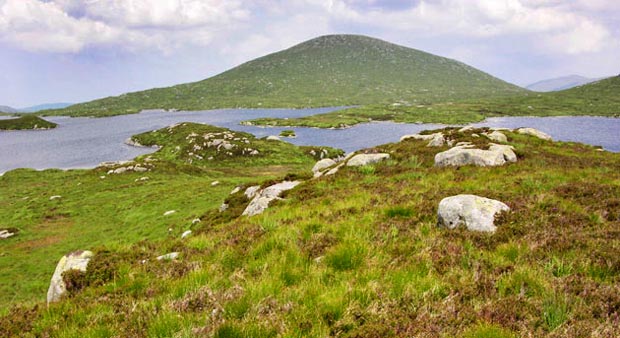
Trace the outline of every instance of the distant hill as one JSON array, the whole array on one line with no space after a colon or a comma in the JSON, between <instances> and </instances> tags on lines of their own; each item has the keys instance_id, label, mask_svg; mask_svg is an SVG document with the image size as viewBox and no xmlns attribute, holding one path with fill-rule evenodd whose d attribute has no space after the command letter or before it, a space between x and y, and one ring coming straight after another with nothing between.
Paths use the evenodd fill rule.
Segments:
<instances>
[{"instance_id":1,"label":"distant hill","mask_svg":"<svg viewBox=\"0 0 620 338\"><path fill-rule=\"evenodd\" d=\"M193 110L238 107L303 107L336 106L381 103L447 100L468 98L504 96L527 91L460 62L373 38L355 35L330 35L316 38L282 51L253 60L213 77L197 82L136 92L75 105L65 109L45 112L43 114L81 115L102 116L135 113L145 109L170 109Z\"/></svg>"},{"instance_id":2,"label":"distant hill","mask_svg":"<svg viewBox=\"0 0 620 338\"><path fill-rule=\"evenodd\" d=\"M45 103L47 104L42 104L24 108L19 109L20 112L37 112L42 110L55 109L61 109L73 105L73 103Z\"/></svg>"},{"instance_id":3,"label":"distant hill","mask_svg":"<svg viewBox=\"0 0 620 338\"><path fill-rule=\"evenodd\" d=\"M0 106L0 112L3 113L15 113L20 112L16 109L8 106Z\"/></svg>"},{"instance_id":4,"label":"distant hill","mask_svg":"<svg viewBox=\"0 0 620 338\"><path fill-rule=\"evenodd\" d=\"M568 76L544 80L526 86L527 89L534 91L540 92L544 92L559 91L567 89L594 82L603 79L601 78L589 78L577 75Z\"/></svg>"}]
</instances>

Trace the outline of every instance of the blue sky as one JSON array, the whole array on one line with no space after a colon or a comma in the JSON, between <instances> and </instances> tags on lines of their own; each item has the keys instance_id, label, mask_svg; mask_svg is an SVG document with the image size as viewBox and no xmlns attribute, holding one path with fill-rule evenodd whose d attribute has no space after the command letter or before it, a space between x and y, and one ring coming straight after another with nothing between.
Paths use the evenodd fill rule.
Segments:
<instances>
[{"instance_id":1,"label":"blue sky","mask_svg":"<svg viewBox=\"0 0 620 338\"><path fill-rule=\"evenodd\" d=\"M21 107L48 102L79 102L126 92L201 80L249 60L324 34L349 33L362 34L459 60L512 83L524 85L548 78L573 74L596 77L620 74L620 1L616 0L414 0L408 1L386 0L30 0L0 0L0 104Z\"/></svg>"}]
</instances>

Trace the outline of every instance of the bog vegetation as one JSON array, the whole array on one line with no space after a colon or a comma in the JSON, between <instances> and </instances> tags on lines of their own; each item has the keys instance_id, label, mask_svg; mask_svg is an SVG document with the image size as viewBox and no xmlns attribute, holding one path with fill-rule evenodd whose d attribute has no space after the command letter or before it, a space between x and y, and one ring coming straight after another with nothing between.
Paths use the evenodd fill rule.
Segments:
<instances>
[{"instance_id":1,"label":"bog vegetation","mask_svg":"<svg viewBox=\"0 0 620 338\"><path fill-rule=\"evenodd\" d=\"M435 168L432 161L436 153L448 147L428 148L425 141L407 140L362 151L390 153L388 161L356 168L343 166L335 175L312 179L310 169L321 154L342 155L334 149L303 148L204 125L184 124L133 137L135 142L162 147L156 153L139 157L131 164L134 169L114 173L122 164L91 170L11 171L0 178L0 220L20 230L16 236L0 241L1 336L122 337L299 337L303 336L374 337L409 336L488 337L547 336L551 337L618 336L620 315L620 259L616 253L620 242L620 156L580 144L545 141L507 131L508 143L514 146L519 161L502 167ZM495 222L499 229L493 234L436 228L437 204L442 198L461 193L476 194L505 202L513 209ZM65 274L71 288L63 300L45 307L45 289L59 257L78 248L96 252L85 273ZM255 184L265 186L285 179L305 181L269 207L265 213L251 217L239 216L248 201L242 191ZM482 142L471 135L483 129L462 133L447 128L456 141ZM178 259L157 261L155 257L170 252L180 252ZM213 139L224 139L239 147L218 148ZM179 235L190 228L193 234L181 240ZM218 208L224 201L229 207L221 213ZM256 155L246 152L241 147L259 151ZM136 165L151 171L135 172Z\"/></svg>"}]
</instances>

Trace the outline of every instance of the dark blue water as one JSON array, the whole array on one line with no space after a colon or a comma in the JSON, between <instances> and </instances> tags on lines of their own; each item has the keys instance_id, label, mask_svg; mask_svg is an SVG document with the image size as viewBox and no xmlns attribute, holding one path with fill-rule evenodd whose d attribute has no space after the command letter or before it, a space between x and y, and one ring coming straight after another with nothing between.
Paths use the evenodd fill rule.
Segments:
<instances>
[{"instance_id":1,"label":"dark blue water","mask_svg":"<svg viewBox=\"0 0 620 338\"><path fill-rule=\"evenodd\" d=\"M444 126L429 124L407 124L384 122L361 124L345 130L336 130L309 128L265 128L239 125L240 121L263 117L293 118L333 111L339 108L299 109L234 109L193 112L173 112L151 111L138 114L103 118L81 118L53 117L47 118L59 125L56 129L40 131L22 131L0 132L0 173L13 169L22 167L39 169L52 168L91 168L104 161L127 160L154 150L132 147L124 144L124 140L135 134L164 127L181 122L199 122L251 133L259 137L279 134L281 130L292 129L296 131L297 139L284 139L297 145L322 145L335 147L350 151L396 141L403 135L419 132L426 129L436 129ZM558 140L575 141L599 145L611 151L620 151L620 119L595 117L557 117L545 118L515 117L490 119L478 125L515 128L524 126L536 128L546 132Z\"/></svg>"}]
</instances>

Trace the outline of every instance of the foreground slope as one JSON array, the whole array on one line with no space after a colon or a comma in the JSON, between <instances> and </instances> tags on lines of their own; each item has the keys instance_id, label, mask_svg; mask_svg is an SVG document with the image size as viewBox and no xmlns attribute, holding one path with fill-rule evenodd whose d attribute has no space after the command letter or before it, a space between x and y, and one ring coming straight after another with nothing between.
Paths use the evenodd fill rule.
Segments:
<instances>
[{"instance_id":1,"label":"foreground slope","mask_svg":"<svg viewBox=\"0 0 620 338\"><path fill-rule=\"evenodd\" d=\"M330 128L341 128L372 120L417 123L429 123L462 124L481 121L488 117L519 116L577 116L582 115L620 117L620 76L615 76L592 83L562 91L546 93L528 93L506 97L466 100L451 102L430 102L419 104L405 104L371 105L299 118L287 119L265 118L248 121L244 123L256 125L287 126L300 126Z\"/></svg>"},{"instance_id":2,"label":"foreground slope","mask_svg":"<svg viewBox=\"0 0 620 338\"><path fill-rule=\"evenodd\" d=\"M135 191L134 176L112 176L105 179L106 203L85 200L91 206L72 211L65 206L19 200L22 195L34 196L47 185L64 178L64 173L15 172L0 180L3 190L12 186L10 196L0 196L0 203L37 220L47 215L66 218L43 218L55 223L36 227L46 232L55 225L81 216L94 226L108 221L107 216L122 220L116 231L134 231L152 223L159 234L174 229L163 239L95 247L86 242L72 249L95 249L95 256L85 274L70 277L73 287L67 298L49 307L25 305L13 309L0 318L0 335L44 336L221 337L393 337L397 336L452 337L547 337L619 336L620 278L619 236L620 156L580 144L551 142L505 131L519 161L500 167L435 168L432 158L447 147L428 148L425 141L408 140L363 151L389 153L390 160L357 168L343 167L337 174L303 182L260 216L237 217L248 201L243 193L227 194L236 185L244 188L253 184L249 178L237 179L230 172L220 188L208 185L210 172L199 168L190 178L191 166L176 174L167 166L167 176L158 176ZM464 193L480 195L505 202L513 210L496 221L496 234L437 229L437 205L443 197ZM140 136L134 140L164 145L163 152L152 156L179 164L187 162L190 140L202 134L189 125ZM479 130L464 132L449 129L442 131L456 141L486 143ZM192 226L193 236L180 240L180 233L199 212L203 221ZM159 215L170 207L181 210L166 220L146 216L153 210ZM221 214L212 202L201 204L195 200L220 199L231 206ZM154 256L173 251L181 253L175 261L156 261ZM75 177L66 177L67 189L77 189ZM20 189L16 183L28 177L31 183ZM36 245L53 245L52 239L42 238ZM125 200L131 190L141 197ZM50 274L54 264L46 263Z\"/></svg>"},{"instance_id":3,"label":"foreground slope","mask_svg":"<svg viewBox=\"0 0 620 338\"><path fill-rule=\"evenodd\" d=\"M144 109L166 109L199 110L218 108L253 107L309 107L340 106L390 102L403 100L413 102L424 99L430 100L498 96L524 92L521 88L507 83L460 62L368 37L353 35L329 35L310 40L285 50L253 60L216 76L198 82L125 94L76 105L62 110L44 112L44 114L81 115L99 116L134 113Z\"/></svg>"}]
</instances>

